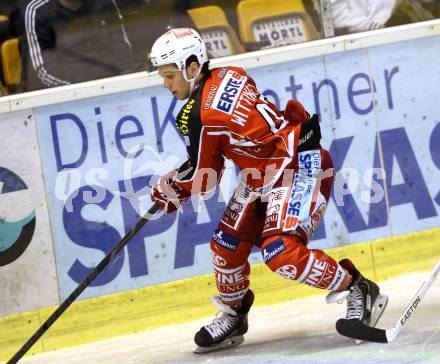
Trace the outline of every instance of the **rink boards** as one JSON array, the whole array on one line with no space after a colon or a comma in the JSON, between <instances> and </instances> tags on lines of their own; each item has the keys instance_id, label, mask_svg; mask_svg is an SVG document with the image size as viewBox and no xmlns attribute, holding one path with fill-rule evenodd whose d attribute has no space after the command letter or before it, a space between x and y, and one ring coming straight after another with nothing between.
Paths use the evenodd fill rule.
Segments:
<instances>
[{"instance_id":1,"label":"rink boards","mask_svg":"<svg viewBox=\"0 0 440 364\"><path fill-rule=\"evenodd\" d=\"M161 86L153 85L115 93L0 114L0 136L4 146L0 151L0 359L10 355L76 287L105 254L130 228L150 204L148 187L158 176L178 165L185 159L185 147L172 123L180 105ZM429 270L440 257L440 187L440 112L437 86L440 82L440 66L436 59L440 49L440 36L427 33L427 37L354 49L344 52L330 52L290 61L282 51L277 53L282 62L247 69L262 92L282 108L289 98L299 98L310 112L320 112L324 147L330 150L338 173L332 198L311 246L328 249L335 258L349 256L371 277L380 280L415 270ZM31 350L37 352L82 343L200 317L213 313L208 297L215 292L208 243L233 189L236 172L229 164L219 191L209 199L186 204L183 214L174 214L149 223L57 323ZM259 251L249 257L252 264L251 284L257 295L257 304L264 305L316 293L314 289L297 285L273 274L262 263ZM267 56L272 60L275 53L270 49Z\"/></svg>"}]
</instances>

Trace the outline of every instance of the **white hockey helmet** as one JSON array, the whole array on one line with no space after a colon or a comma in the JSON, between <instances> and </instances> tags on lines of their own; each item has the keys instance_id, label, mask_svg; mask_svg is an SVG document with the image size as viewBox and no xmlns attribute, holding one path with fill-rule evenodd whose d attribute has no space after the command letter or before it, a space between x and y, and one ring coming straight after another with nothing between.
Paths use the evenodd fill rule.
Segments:
<instances>
[{"instance_id":1,"label":"white hockey helmet","mask_svg":"<svg viewBox=\"0 0 440 364\"><path fill-rule=\"evenodd\" d=\"M198 74L193 79L198 76L204 63L208 61L207 49L205 44L198 32L190 28L178 28L170 30L158 38L153 45L151 50L150 57L151 63L156 67L168 64L176 64L179 70L182 71L184 77L187 81L191 81L187 76L185 64L188 58L192 55L196 56L197 59L200 66Z\"/></svg>"}]
</instances>

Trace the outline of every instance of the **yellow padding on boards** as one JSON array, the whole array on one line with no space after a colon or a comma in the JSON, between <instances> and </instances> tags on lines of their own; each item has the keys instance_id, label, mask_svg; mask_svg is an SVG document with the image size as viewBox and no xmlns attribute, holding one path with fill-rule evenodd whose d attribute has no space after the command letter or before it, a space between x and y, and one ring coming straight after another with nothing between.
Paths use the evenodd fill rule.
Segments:
<instances>
[{"instance_id":1,"label":"yellow padding on boards","mask_svg":"<svg viewBox=\"0 0 440 364\"><path fill-rule=\"evenodd\" d=\"M197 319L214 314L216 309L210 304L209 297L216 293L214 275L210 274L192 278L87 300L75 302L31 349L29 353L37 353L86 343L111 337L129 334L153 328ZM440 258L440 229L433 229L409 234L331 249L327 252L337 260L349 256L366 276L379 281L412 271L429 271ZM267 305L321 293L322 291L284 279L271 271L263 263L251 267L251 286L256 294L255 305ZM0 360L7 360L26 341L53 311L55 307L0 318Z\"/></svg>"}]
</instances>

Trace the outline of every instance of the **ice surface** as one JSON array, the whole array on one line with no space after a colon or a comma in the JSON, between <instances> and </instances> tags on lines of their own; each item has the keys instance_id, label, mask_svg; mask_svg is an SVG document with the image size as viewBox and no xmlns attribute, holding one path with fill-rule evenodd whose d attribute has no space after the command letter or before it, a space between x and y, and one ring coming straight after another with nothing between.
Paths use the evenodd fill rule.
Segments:
<instances>
[{"instance_id":1,"label":"ice surface","mask_svg":"<svg viewBox=\"0 0 440 364\"><path fill-rule=\"evenodd\" d=\"M438 279L429 290L414 315L407 323L395 341L389 344L364 343L357 346L353 340L341 336L336 333L334 326L337 319L345 315L345 304L326 305L324 295L306 298L269 306L253 308L249 316L250 328L244 343L240 346L229 350L200 355L191 354L194 333L203 325L210 322L212 317L197 321L179 325L165 327L137 334L108 340L49 353L41 354L23 359L22 363L33 364L104 364L191 363L233 364L238 363L327 363L331 364L366 363L425 363L440 364L440 279ZM414 273L380 283L382 291L389 295L389 305L377 327L388 328L393 326L428 273Z\"/></svg>"}]
</instances>

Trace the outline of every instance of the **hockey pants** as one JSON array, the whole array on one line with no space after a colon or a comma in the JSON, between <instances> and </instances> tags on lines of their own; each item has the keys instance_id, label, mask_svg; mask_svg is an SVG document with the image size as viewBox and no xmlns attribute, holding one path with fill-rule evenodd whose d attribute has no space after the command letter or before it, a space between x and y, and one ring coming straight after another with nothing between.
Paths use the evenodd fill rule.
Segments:
<instances>
[{"instance_id":1,"label":"hockey pants","mask_svg":"<svg viewBox=\"0 0 440 364\"><path fill-rule=\"evenodd\" d=\"M254 246L260 248L263 260L270 269L287 279L294 280L319 288L330 290L344 290L349 284L352 277L335 260L320 250L306 247L325 211L333 183L333 164L329 154L324 148L298 153L297 160L293 161L284 174L268 195L256 198L243 183L238 185L211 240L211 249L218 292L223 302L231 306L237 306L249 288L250 265L248 258Z\"/></svg>"}]
</instances>

